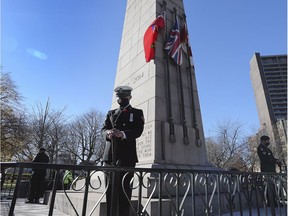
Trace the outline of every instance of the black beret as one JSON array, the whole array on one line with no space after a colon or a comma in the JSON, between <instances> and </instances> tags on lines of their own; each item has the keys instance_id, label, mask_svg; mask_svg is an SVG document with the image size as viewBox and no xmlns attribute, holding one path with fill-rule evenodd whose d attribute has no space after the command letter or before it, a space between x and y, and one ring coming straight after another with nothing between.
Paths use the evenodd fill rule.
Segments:
<instances>
[{"instance_id":1,"label":"black beret","mask_svg":"<svg viewBox=\"0 0 288 216\"><path fill-rule=\"evenodd\" d=\"M116 96L120 98L126 97L131 95L131 91L134 90L129 86L118 86L114 91L116 92Z\"/></svg>"}]
</instances>

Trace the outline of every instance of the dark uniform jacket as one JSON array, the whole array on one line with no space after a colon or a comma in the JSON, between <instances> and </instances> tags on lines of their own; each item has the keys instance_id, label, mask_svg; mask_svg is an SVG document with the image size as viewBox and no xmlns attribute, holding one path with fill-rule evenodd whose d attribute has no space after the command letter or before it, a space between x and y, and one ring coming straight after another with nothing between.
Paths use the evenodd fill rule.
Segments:
<instances>
[{"instance_id":1,"label":"dark uniform jacket","mask_svg":"<svg viewBox=\"0 0 288 216\"><path fill-rule=\"evenodd\" d=\"M32 162L43 163L49 163L49 156L44 153L46 152L39 152L33 160ZM33 172L34 170L34 174L46 175L46 169L35 169L34 167Z\"/></svg>"},{"instance_id":2,"label":"dark uniform jacket","mask_svg":"<svg viewBox=\"0 0 288 216\"><path fill-rule=\"evenodd\" d=\"M106 144L102 160L108 164L112 162L112 140L106 137L107 131L113 128L113 127L125 133L126 137L125 139L119 138L114 138L113 140L115 143L117 149L116 152L116 160L118 165L125 166L134 166L136 162L138 162L137 154L136 149L136 138L140 137L143 131L144 123L143 111L139 109L131 108L133 107L129 106L122 110L120 108L109 111L106 117L102 131L103 136L106 140Z\"/></svg>"},{"instance_id":3,"label":"dark uniform jacket","mask_svg":"<svg viewBox=\"0 0 288 216\"><path fill-rule=\"evenodd\" d=\"M265 145L261 143L258 147L257 150L258 155L260 159L261 172L276 172L276 166L277 160L273 155L272 151Z\"/></svg>"}]
</instances>

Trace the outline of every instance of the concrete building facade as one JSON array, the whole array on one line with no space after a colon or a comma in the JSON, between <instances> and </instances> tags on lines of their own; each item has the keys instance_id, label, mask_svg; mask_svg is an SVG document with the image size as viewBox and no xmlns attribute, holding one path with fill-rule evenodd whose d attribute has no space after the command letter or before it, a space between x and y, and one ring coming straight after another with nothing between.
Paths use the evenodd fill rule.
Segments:
<instances>
[{"instance_id":1,"label":"concrete building facade","mask_svg":"<svg viewBox=\"0 0 288 216\"><path fill-rule=\"evenodd\" d=\"M261 125L259 133L269 135L272 140L277 145L282 148L277 148L279 152L278 156L282 152L286 150L281 147L286 147L287 139L287 133L286 129L287 121L287 55L273 55L261 56L260 53L255 53L252 58L250 62L250 75L255 97L259 120Z\"/></svg>"}]
</instances>

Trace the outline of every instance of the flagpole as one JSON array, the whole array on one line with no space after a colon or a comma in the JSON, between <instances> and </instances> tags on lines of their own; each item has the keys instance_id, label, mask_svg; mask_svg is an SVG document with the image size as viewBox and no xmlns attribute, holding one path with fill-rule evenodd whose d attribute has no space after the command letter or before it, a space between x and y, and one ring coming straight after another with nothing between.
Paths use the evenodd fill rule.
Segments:
<instances>
[{"instance_id":1,"label":"flagpole","mask_svg":"<svg viewBox=\"0 0 288 216\"><path fill-rule=\"evenodd\" d=\"M166 74L167 92L167 98L168 104L167 102L168 113L169 131L169 138L170 142L174 143L175 141L174 125L172 113L171 93L170 78L169 62L169 58L168 54L167 54L164 49L164 58L166 58ZM168 40L167 25L167 11L165 14L165 35L166 41ZM166 5L167 5L166 1L163 1L164 12L165 10L166 12Z\"/></svg>"},{"instance_id":2,"label":"flagpole","mask_svg":"<svg viewBox=\"0 0 288 216\"><path fill-rule=\"evenodd\" d=\"M180 107L182 115L182 119L183 133L183 140L184 144L188 144L189 143L188 136L186 120L185 109L184 97L183 88L183 83L181 69L181 65L177 64L177 71L179 79L180 97ZM177 9L174 7L173 9L175 17L175 21L176 23L177 15ZM179 26L179 23L178 24ZM180 29L179 30L180 32ZM181 51L182 53L182 50Z\"/></svg>"},{"instance_id":3,"label":"flagpole","mask_svg":"<svg viewBox=\"0 0 288 216\"><path fill-rule=\"evenodd\" d=\"M196 117L195 102L194 96L193 79L193 75L191 74L195 73L195 69L193 65L192 67L191 64L190 57L188 52L189 50L189 45L187 40L186 46L187 50L187 57L188 65L187 69L189 78L189 82L191 90L191 99L192 117L193 127L195 131L196 146L200 146L201 144L199 130L197 126L198 126ZM187 28L186 30L188 33L188 29L186 21L186 15L184 12L183 15L184 22ZM189 35L186 36L189 37ZM186 39L189 40L188 38ZM192 52L192 50L190 51ZM192 53L190 54L192 55Z\"/></svg>"},{"instance_id":4,"label":"flagpole","mask_svg":"<svg viewBox=\"0 0 288 216\"><path fill-rule=\"evenodd\" d=\"M183 86L181 67L180 65L177 65L177 70L179 78L180 90L180 101L181 99L180 103L182 115L183 134L184 138L184 144L188 144L189 143L188 136L186 120L185 112L184 97L183 90Z\"/></svg>"}]
</instances>

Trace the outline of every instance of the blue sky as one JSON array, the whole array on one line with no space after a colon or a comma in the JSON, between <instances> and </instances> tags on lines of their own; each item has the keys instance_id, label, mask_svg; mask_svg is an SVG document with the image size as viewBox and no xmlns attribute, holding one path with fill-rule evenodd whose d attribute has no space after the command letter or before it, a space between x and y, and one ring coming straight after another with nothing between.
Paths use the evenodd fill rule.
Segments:
<instances>
[{"instance_id":1,"label":"blue sky","mask_svg":"<svg viewBox=\"0 0 288 216\"><path fill-rule=\"evenodd\" d=\"M51 107L55 109L67 108L65 112L70 117L82 114L93 108L105 112L110 109L125 12L126 0L103 1L95 0L1 0L1 63L3 72L10 72L21 94L25 97L24 102L28 108L40 103L45 104L50 97ZM248 132L253 128L259 128L259 121L250 76L250 68L249 63L255 51L263 55L287 54L287 5L286 0L204 0L198 1L184 0L190 40L192 47L196 72L196 76L205 135L212 134L217 124L225 119L240 122Z\"/></svg>"}]
</instances>

